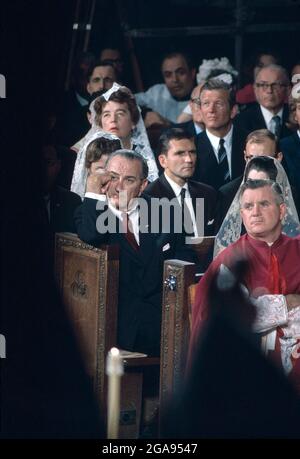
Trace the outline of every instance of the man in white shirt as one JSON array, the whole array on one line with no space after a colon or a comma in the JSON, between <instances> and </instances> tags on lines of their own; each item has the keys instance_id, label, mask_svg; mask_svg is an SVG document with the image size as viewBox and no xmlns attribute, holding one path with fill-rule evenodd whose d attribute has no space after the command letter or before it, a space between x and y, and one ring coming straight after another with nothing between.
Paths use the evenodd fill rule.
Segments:
<instances>
[{"instance_id":1,"label":"man in white shirt","mask_svg":"<svg viewBox=\"0 0 300 459\"><path fill-rule=\"evenodd\" d=\"M166 198L171 200L176 197L181 205L183 190L185 196L188 209L193 225L193 232L192 236L198 237L214 234L214 217L216 202L216 193L214 189L207 185L191 180L195 170L197 157L194 136L181 128L170 128L163 133L160 137L158 150L159 154L158 158L161 166L164 170L158 179L148 185L146 192L151 196L157 198ZM201 197L203 200L203 205L204 215L200 223L202 228L197 228L196 220L197 204L197 198L200 202Z\"/></svg>"},{"instance_id":2,"label":"man in white shirt","mask_svg":"<svg viewBox=\"0 0 300 459\"><path fill-rule=\"evenodd\" d=\"M187 56L179 52L175 52L165 56L162 62L161 70L164 80L164 84L157 84L151 87L145 92L135 94L136 100L139 105L153 111L147 113L145 120L146 128L153 124L170 125L170 122L176 123L177 118L189 101L192 89L195 85L195 78L196 70L192 65Z\"/></svg>"},{"instance_id":3,"label":"man in white shirt","mask_svg":"<svg viewBox=\"0 0 300 459\"><path fill-rule=\"evenodd\" d=\"M210 185L216 189L218 189L226 183L242 174L244 167L243 150L247 132L242 129L238 129L233 125L232 121L237 112L237 106L235 103L235 96L231 87L226 83L217 79L207 80L200 90L200 104L202 117L206 130L197 135L196 141L198 161L194 176L194 179Z\"/></svg>"},{"instance_id":4,"label":"man in white shirt","mask_svg":"<svg viewBox=\"0 0 300 459\"><path fill-rule=\"evenodd\" d=\"M146 162L142 156L130 150L118 150L109 156L104 174L98 175L90 175L87 181L87 190L84 201L75 214L75 221L79 237L84 241L95 246L103 244L115 244L119 246L119 293L118 316L118 340L117 345L126 350L141 352L151 355L159 355L160 349L160 334L162 291L163 265L165 259L171 258L181 258L191 262L192 253L182 247L182 236L171 231L166 233L152 231L151 218L151 203L149 197L144 195L142 200L138 200L147 185L148 167Z\"/></svg>"},{"instance_id":5,"label":"man in white shirt","mask_svg":"<svg viewBox=\"0 0 300 459\"><path fill-rule=\"evenodd\" d=\"M285 126L288 119L288 107L285 103L289 94L290 85L287 71L282 67L276 64L270 64L259 69L256 75L254 85L254 90L257 103L240 113L236 118L234 122L237 127L241 127L245 129L249 132L259 129L266 128L275 134L277 138L283 138L293 133Z\"/></svg>"}]
</instances>

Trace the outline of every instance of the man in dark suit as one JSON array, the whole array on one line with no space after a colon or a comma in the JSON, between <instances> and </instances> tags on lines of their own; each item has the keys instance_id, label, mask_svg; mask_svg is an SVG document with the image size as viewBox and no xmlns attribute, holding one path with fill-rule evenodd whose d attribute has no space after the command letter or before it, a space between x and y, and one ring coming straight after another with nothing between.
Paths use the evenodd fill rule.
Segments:
<instances>
[{"instance_id":1,"label":"man in dark suit","mask_svg":"<svg viewBox=\"0 0 300 459\"><path fill-rule=\"evenodd\" d=\"M286 123L288 120L288 106L284 104L288 96L289 88L289 79L286 70L280 66L275 64L271 64L260 68L256 75L254 85L254 90L257 103L237 115L234 121L235 126L245 129L248 133L258 129L268 129L275 134L278 138L282 138L291 134L291 131L287 128Z\"/></svg>"},{"instance_id":2,"label":"man in dark suit","mask_svg":"<svg viewBox=\"0 0 300 459\"><path fill-rule=\"evenodd\" d=\"M200 91L200 98L202 118L206 128L204 131L197 135L196 142L198 162L193 178L212 186L217 190L226 183L242 174L244 168L243 151L246 136L247 132L232 125L232 121L237 112L237 108L234 95L230 86L221 80L213 79L206 82L202 87Z\"/></svg>"},{"instance_id":3,"label":"man in dark suit","mask_svg":"<svg viewBox=\"0 0 300 459\"><path fill-rule=\"evenodd\" d=\"M247 137L244 152L244 159L246 163L255 156L270 156L275 158L281 162L283 158L282 154L279 150L279 146L274 134L266 129L261 129L251 132ZM216 228L219 228L243 180L243 174L238 177L219 189L217 217L216 224Z\"/></svg>"},{"instance_id":4,"label":"man in dark suit","mask_svg":"<svg viewBox=\"0 0 300 459\"><path fill-rule=\"evenodd\" d=\"M95 246L105 243L118 245L120 249L120 257L118 320L118 345L122 348L132 351L144 352L150 355L159 355L160 349L160 335L163 263L165 259L182 256L182 251L179 255L182 238L180 234L176 234L172 231L163 234L159 230L153 231L152 227L150 198L145 195L139 199L147 184L148 167L142 156L130 150L118 150L109 157L106 167L106 172L101 175L90 175L87 182L87 191L83 204L76 210L75 221L79 237L84 241Z\"/></svg>"},{"instance_id":5,"label":"man in dark suit","mask_svg":"<svg viewBox=\"0 0 300 459\"><path fill-rule=\"evenodd\" d=\"M198 233L195 216L196 212L196 198L204 198L204 235L210 235L214 234L214 218L216 202L216 191L211 187L202 183L197 182L190 179L194 174L196 163L196 149L193 135L180 128L170 128L161 135L159 141L159 154L158 158L161 166L165 171L158 179L148 185L146 192L151 196L157 198L167 198L172 201L176 196L180 203L182 190L185 189L185 197L191 199L189 211L192 217L195 236L204 236Z\"/></svg>"}]
</instances>

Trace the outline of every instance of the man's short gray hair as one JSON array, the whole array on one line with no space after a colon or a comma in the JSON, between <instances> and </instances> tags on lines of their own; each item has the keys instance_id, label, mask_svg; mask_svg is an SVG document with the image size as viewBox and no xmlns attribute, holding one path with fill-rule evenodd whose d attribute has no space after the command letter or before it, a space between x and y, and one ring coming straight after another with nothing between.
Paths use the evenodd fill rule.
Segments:
<instances>
[{"instance_id":1,"label":"man's short gray hair","mask_svg":"<svg viewBox=\"0 0 300 459\"><path fill-rule=\"evenodd\" d=\"M249 179L242 185L239 194L239 202L241 206L241 203L242 197L244 193L247 189L252 189L252 190L265 187L270 187L274 195L277 204L279 205L283 203L284 201L283 193L281 188L279 184L278 183L271 180L265 180L259 179L255 180Z\"/></svg>"},{"instance_id":2,"label":"man's short gray hair","mask_svg":"<svg viewBox=\"0 0 300 459\"><path fill-rule=\"evenodd\" d=\"M141 165L142 174L141 179L147 179L149 171L147 162L144 157L140 154L132 150L126 149L120 149L115 151L108 157L108 158L106 162L106 166L110 163L113 158L117 156L125 158L131 161L137 160Z\"/></svg>"},{"instance_id":3,"label":"man's short gray hair","mask_svg":"<svg viewBox=\"0 0 300 459\"><path fill-rule=\"evenodd\" d=\"M262 70L268 69L272 70L276 70L282 73L283 77L284 83L288 85L289 83L289 76L287 71L283 66L276 64L269 64L259 68L255 75L255 83L257 80L258 76Z\"/></svg>"}]
</instances>

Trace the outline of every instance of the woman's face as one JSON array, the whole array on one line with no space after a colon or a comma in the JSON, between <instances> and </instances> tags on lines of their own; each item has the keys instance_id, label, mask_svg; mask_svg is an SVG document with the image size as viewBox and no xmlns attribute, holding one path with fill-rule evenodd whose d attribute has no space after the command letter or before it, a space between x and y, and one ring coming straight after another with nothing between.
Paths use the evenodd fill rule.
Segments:
<instances>
[{"instance_id":1,"label":"woman's face","mask_svg":"<svg viewBox=\"0 0 300 459\"><path fill-rule=\"evenodd\" d=\"M101 117L101 122L103 130L110 133L114 134L122 140L127 138L131 136L131 132L134 127L134 125L131 118L131 114L128 108L127 103L121 103L112 101L108 101L106 105L104 106Z\"/></svg>"},{"instance_id":2,"label":"woman's face","mask_svg":"<svg viewBox=\"0 0 300 459\"><path fill-rule=\"evenodd\" d=\"M255 169L251 169L249 173L248 174L247 181L248 179L255 180L269 180L269 177L266 172L262 171L259 171Z\"/></svg>"},{"instance_id":3,"label":"woman's face","mask_svg":"<svg viewBox=\"0 0 300 459\"><path fill-rule=\"evenodd\" d=\"M105 166L108 156L109 155L103 154L100 159L92 163L89 171L91 175L97 175L102 174L105 170Z\"/></svg>"}]
</instances>

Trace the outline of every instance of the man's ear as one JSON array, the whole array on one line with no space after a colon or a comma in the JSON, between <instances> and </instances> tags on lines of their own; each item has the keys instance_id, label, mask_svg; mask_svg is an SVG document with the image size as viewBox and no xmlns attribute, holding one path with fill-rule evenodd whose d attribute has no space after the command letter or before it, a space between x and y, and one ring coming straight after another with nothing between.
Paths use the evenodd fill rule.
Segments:
<instances>
[{"instance_id":1,"label":"man's ear","mask_svg":"<svg viewBox=\"0 0 300 459\"><path fill-rule=\"evenodd\" d=\"M159 162L161 166L161 167L165 169L166 165L166 155L162 154L161 153L158 157Z\"/></svg>"},{"instance_id":2,"label":"man's ear","mask_svg":"<svg viewBox=\"0 0 300 459\"><path fill-rule=\"evenodd\" d=\"M231 115L230 116L232 120L237 114L238 112L238 105L236 104L232 107L231 111Z\"/></svg>"},{"instance_id":3,"label":"man's ear","mask_svg":"<svg viewBox=\"0 0 300 459\"><path fill-rule=\"evenodd\" d=\"M140 189L140 193L138 194L140 194L144 191L148 184L148 180L146 179L145 178L142 182Z\"/></svg>"},{"instance_id":4,"label":"man's ear","mask_svg":"<svg viewBox=\"0 0 300 459\"><path fill-rule=\"evenodd\" d=\"M283 157L283 153L282 152L278 152L276 155L276 159L280 162L282 162Z\"/></svg>"},{"instance_id":5,"label":"man's ear","mask_svg":"<svg viewBox=\"0 0 300 459\"><path fill-rule=\"evenodd\" d=\"M286 214L286 205L285 203L281 203L280 206L280 220L282 221L284 217Z\"/></svg>"}]
</instances>

